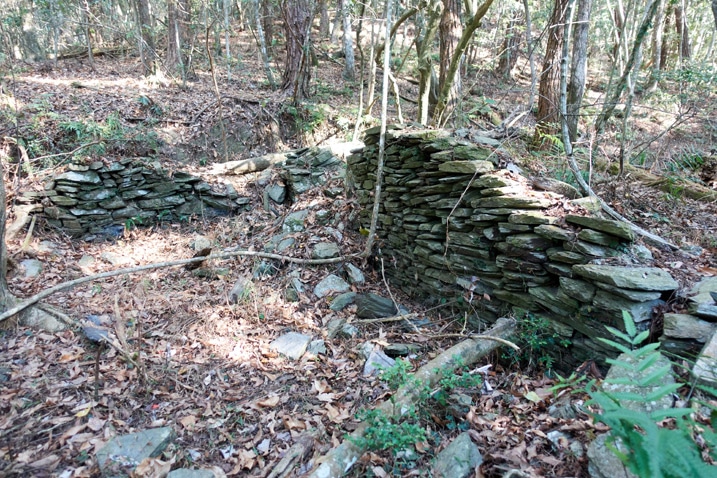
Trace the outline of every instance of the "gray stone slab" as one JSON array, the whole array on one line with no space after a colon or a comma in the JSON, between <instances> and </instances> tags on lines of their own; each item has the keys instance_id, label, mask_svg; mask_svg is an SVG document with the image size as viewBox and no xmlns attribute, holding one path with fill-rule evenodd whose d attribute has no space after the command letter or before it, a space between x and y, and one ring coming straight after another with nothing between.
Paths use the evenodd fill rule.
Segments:
<instances>
[{"instance_id":1,"label":"gray stone slab","mask_svg":"<svg viewBox=\"0 0 717 478\"><path fill-rule=\"evenodd\" d=\"M483 458L478 448L472 440L467 432L463 432L457 437L443 450L437 456L433 466L433 476L437 478L466 478L473 475L475 468L479 466L483 462Z\"/></svg>"},{"instance_id":2,"label":"gray stone slab","mask_svg":"<svg viewBox=\"0 0 717 478\"><path fill-rule=\"evenodd\" d=\"M126 435L114 437L101 449L97 452L96 459L102 473L105 477L118 466L129 472L145 459L159 456L175 436L173 430L169 427L161 427L142 431Z\"/></svg>"},{"instance_id":3,"label":"gray stone slab","mask_svg":"<svg viewBox=\"0 0 717 478\"><path fill-rule=\"evenodd\" d=\"M205 469L196 470L192 469L183 468L171 471L167 476L167 478L217 478L213 471Z\"/></svg>"},{"instance_id":4,"label":"gray stone slab","mask_svg":"<svg viewBox=\"0 0 717 478\"><path fill-rule=\"evenodd\" d=\"M312 337L295 332L289 332L279 337L270 343L270 348L287 357L293 360L297 360L301 358L306 351Z\"/></svg>"},{"instance_id":5,"label":"gray stone slab","mask_svg":"<svg viewBox=\"0 0 717 478\"><path fill-rule=\"evenodd\" d=\"M350 285L345 281L339 277L333 274L326 277L317 284L314 289L314 293L317 297L322 298L329 295L336 294L340 294L350 290Z\"/></svg>"},{"instance_id":6,"label":"gray stone slab","mask_svg":"<svg viewBox=\"0 0 717 478\"><path fill-rule=\"evenodd\" d=\"M678 288L678 283L671 277L669 273L661 269L652 267L631 267L589 264L573 266L573 270L577 275L602 282L622 288L647 291L671 291Z\"/></svg>"},{"instance_id":7,"label":"gray stone slab","mask_svg":"<svg viewBox=\"0 0 717 478\"><path fill-rule=\"evenodd\" d=\"M693 375L701 382L711 387L717 387L717 333L714 333L702 350L693 368Z\"/></svg>"}]
</instances>

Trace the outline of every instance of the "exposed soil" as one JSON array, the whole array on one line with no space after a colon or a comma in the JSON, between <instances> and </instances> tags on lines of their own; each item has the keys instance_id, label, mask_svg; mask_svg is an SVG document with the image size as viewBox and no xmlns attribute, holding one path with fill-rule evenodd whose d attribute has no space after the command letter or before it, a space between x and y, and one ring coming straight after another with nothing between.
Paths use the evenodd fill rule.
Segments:
<instances>
[{"instance_id":1,"label":"exposed soil","mask_svg":"<svg viewBox=\"0 0 717 478\"><path fill-rule=\"evenodd\" d=\"M416 368L457 339L434 339L433 334L461 331L449 308L428 310L391 289L398 301L412 311L429 316L436 327L415 332L395 323L363 324L354 320L352 308L332 313L325 299L315 301L303 294L298 302L286 302L284 295L292 271L310 285L341 266L309 267L275 263L277 273L254 280L252 294L238 304L229 304L228 293L238 277L251 277L258 261L247 257L209 263L210 268L228 268L228 274L212 279L198 277L180 267L102 280L54 295L49 300L79 322L92 314L124 325L128 350L144 368L145 376L111 348L99 354L99 381L94 381L97 349L77 328L54 335L21 327L3 331L0 343L0 472L5 476L97 476L94 454L111 436L157 426L172 426L179 438L161 459L174 461L174 467L218 467L229 476L265 476L302 432L319 428L315 456L339 442L355 426L355 412L389 396L384 382L362 376L363 360L356 351L362 342L418 344L419 352L409 358ZM41 108L71 118L104 122L116 111L123 126L149 125L165 142L152 151L139 139L108 151L106 157L140 156L155 152L165 164L189 171L224 157L221 122L231 138L230 159L240 159L275 149L347 139L352 128L347 112L357 101L357 92L340 80L341 64L325 61L317 71L316 94L331 105L319 122L308 110L293 116L281 107L283 96L269 91L262 81L253 45L240 43L243 65L230 82L220 74L223 110L217 109L210 76L200 72L187 87L153 84L139 78L136 59L97 59L95 70L75 62L62 62L60 69L42 73L28 69L7 86L22 111L18 128L29 128L34 118L40 118L45 150L55 153L67 132ZM500 357L490 357L492 393L464 390L475 402L457 417L438 407L425 421L431 435L415 461L394 460L389 453L366 453L351 473L355 476L430 476L430 459L462 429L469 429L484 456L483 477L501 476L506 469L520 469L529 476L587 476L587 458L576 456L566 440L553 445L545 434L557 429L584 446L601 430L582 412L571 418L554 418L547 407L579 403L584 396L551 393L553 379L536 372L530 376L499 364ZM294 206L276 206L276 214L264 212L254 176L247 176L242 194L255 197L251 210L234 217L133 229L115 241L74 241L38 224L27 248L21 236L7 244L14 263L34 257L45 263L41 276L25 279L19 271L10 274L9 285L14 294L25 297L68 279L115 268L100 260L82 269L77 262L83 257L114 253L132 266L193 255L188 245L198 233L210 238L218 248L261 250L289 211L319 205L339 215L346 225L340 247L343 254L359 252L365 242L348 217L355 206L350 197L331 202L318 191L307 192ZM717 274L716 205L685 199L632 182L629 178L596 183L599 193L629 219L681 246L700 246L689 254L651 249L659 266L668 269L686 290L699 277ZM267 344L289 329L326 339L327 354L294 362L277 355ZM525 84L506 86L492 79L483 83L483 95L500 99L496 112L506 116L521 102ZM327 339L324 324L337 316L346 316L361 331L356 338ZM38 165L32 174L12 171L9 177L10 199L44 177ZM388 295L380 270L356 263L367 274L367 285L356 290ZM548 173L562 168L557 157L533 159L526 155L521 162L527 170ZM321 240L321 227L297 235L298 253L308 257L311 244ZM525 153L518 136L509 146L516 159ZM318 121L310 134L296 134L306 122ZM2 135L14 136L17 126L3 126ZM703 182L714 188L708 168ZM668 165L666 156L652 162ZM473 126L487 127L479 117Z\"/></svg>"}]
</instances>

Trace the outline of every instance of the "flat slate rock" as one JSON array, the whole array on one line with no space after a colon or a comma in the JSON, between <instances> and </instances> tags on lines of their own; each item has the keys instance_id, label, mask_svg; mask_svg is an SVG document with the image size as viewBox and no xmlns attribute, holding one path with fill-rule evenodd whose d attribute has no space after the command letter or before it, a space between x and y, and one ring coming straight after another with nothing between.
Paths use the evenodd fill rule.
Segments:
<instances>
[{"instance_id":1,"label":"flat slate rock","mask_svg":"<svg viewBox=\"0 0 717 478\"><path fill-rule=\"evenodd\" d=\"M292 360L297 360L301 358L306 351L308 346L311 341L311 337L306 335L295 332L289 332L279 337L270 343L270 348Z\"/></svg>"},{"instance_id":2,"label":"flat slate rock","mask_svg":"<svg viewBox=\"0 0 717 478\"><path fill-rule=\"evenodd\" d=\"M371 319L389 317L399 313L395 305L391 299L385 298L372 293L368 293L366 294L359 294L355 297L355 301L357 308L357 316L366 319Z\"/></svg>"},{"instance_id":3,"label":"flat slate rock","mask_svg":"<svg viewBox=\"0 0 717 478\"><path fill-rule=\"evenodd\" d=\"M702 320L692 315L686 314L664 313L664 335L671 338L687 340L693 340L704 343L710 340L713 335L717 330L717 324Z\"/></svg>"},{"instance_id":4,"label":"flat slate rock","mask_svg":"<svg viewBox=\"0 0 717 478\"><path fill-rule=\"evenodd\" d=\"M479 466L483 462L483 458L478 448L472 440L467 432L464 432L459 435L442 451L438 455L433 466L433 476L437 478L466 478L474 475L474 469Z\"/></svg>"},{"instance_id":5,"label":"flat slate rock","mask_svg":"<svg viewBox=\"0 0 717 478\"><path fill-rule=\"evenodd\" d=\"M115 437L108 442L104 447L97 452L96 458L103 476L115 476L117 471L130 472L146 458L159 456L172 440L174 436L173 430L169 427L161 427Z\"/></svg>"},{"instance_id":6,"label":"flat slate rock","mask_svg":"<svg viewBox=\"0 0 717 478\"><path fill-rule=\"evenodd\" d=\"M201 469L197 470L191 469L184 468L171 471L167 476L167 478L216 478L217 476L213 471L206 469Z\"/></svg>"},{"instance_id":7,"label":"flat slate rock","mask_svg":"<svg viewBox=\"0 0 717 478\"><path fill-rule=\"evenodd\" d=\"M661 269L652 267L638 267L632 268L620 266L586 264L573 266L573 270L577 275L626 289L630 289L648 291L671 291L678 288L677 282L665 271Z\"/></svg>"},{"instance_id":8,"label":"flat slate rock","mask_svg":"<svg viewBox=\"0 0 717 478\"><path fill-rule=\"evenodd\" d=\"M314 289L314 294L320 298L333 294L340 294L350 290L350 285L341 278L334 274L330 274L316 285Z\"/></svg>"},{"instance_id":9,"label":"flat slate rock","mask_svg":"<svg viewBox=\"0 0 717 478\"><path fill-rule=\"evenodd\" d=\"M635 240L635 235L627 223L613 220L602 219L598 218L572 215L566 215L565 219L568 223L572 223L598 231L607 233L631 241Z\"/></svg>"},{"instance_id":10,"label":"flat slate rock","mask_svg":"<svg viewBox=\"0 0 717 478\"><path fill-rule=\"evenodd\" d=\"M701 382L711 387L717 387L717 333L715 333L703 348L693 368L693 375Z\"/></svg>"}]
</instances>

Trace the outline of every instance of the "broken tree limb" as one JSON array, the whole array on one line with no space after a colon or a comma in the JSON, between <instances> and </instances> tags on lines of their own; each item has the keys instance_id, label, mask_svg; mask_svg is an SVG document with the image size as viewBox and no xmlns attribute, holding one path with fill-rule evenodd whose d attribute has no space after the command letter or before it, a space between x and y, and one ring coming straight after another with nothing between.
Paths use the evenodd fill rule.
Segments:
<instances>
[{"instance_id":1,"label":"broken tree limb","mask_svg":"<svg viewBox=\"0 0 717 478\"><path fill-rule=\"evenodd\" d=\"M465 340L453 346L420 368L414 375L415 380L410 380L407 385L400 387L391 399L380 404L376 409L394 417L399 417L419 401L421 390L425 387L433 389L440 380L452 373L460 366L469 366L499 347L502 344L492 339L497 338L504 340L515 334L516 324L514 319L500 318L485 334L491 336L491 340L476 337ZM358 460L366 450L355 443L365 434L367 424L361 423L342 443L317 460L318 466L309 474L307 478L337 478L343 476Z\"/></svg>"},{"instance_id":2,"label":"broken tree limb","mask_svg":"<svg viewBox=\"0 0 717 478\"><path fill-rule=\"evenodd\" d=\"M241 175L264 170L276 164L286 161L287 153L272 153L265 155L241 160L215 164L208 174L215 175Z\"/></svg>"},{"instance_id":3,"label":"broken tree limb","mask_svg":"<svg viewBox=\"0 0 717 478\"><path fill-rule=\"evenodd\" d=\"M717 202L717 191L710 188L689 180L675 176L661 177L653 174L645 170L626 164L623 171L630 177L650 187L655 187L663 191L676 196L683 196L697 201L704 202L713 203ZM612 174L618 174L618 165L612 165L608 171Z\"/></svg>"},{"instance_id":4,"label":"broken tree limb","mask_svg":"<svg viewBox=\"0 0 717 478\"><path fill-rule=\"evenodd\" d=\"M214 255L156 263L110 271L65 282L46 289L31 297L22 301L0 314L0 322L5 320L19 313L42 300L58 292L87 282L121 275L125 275L150 270L189 264L214 259L222 259L241 256L248 257L255 257L279 260L292 263L311 265L319 265L343 262L356 256L351 255L325 259L305 259L268 253L240 250L238 251L229 251Z\"/></svg>"}]
</instances>

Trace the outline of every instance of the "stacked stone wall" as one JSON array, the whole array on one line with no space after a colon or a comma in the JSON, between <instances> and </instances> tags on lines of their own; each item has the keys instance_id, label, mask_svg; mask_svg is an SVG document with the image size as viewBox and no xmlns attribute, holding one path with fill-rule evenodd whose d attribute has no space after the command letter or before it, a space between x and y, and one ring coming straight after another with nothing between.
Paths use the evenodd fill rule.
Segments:
<instances>
[{"instance_id":1,"label":"stacked stone wall","mask_svg":"<svg viewBox=\"0 0 717 478\"><path fill-rule=\"evenodd\" d=\"M129 220L136 225L149 223L159 220L175 220L194 215L206 215L229 214L248 204L251 199L240 196L230 184L211 184L196 176L183 172L177 172L172 175L165 173L158 165L134 159L125 159L112 163L96 162L89 164L69 164L68 170L57 175L45 184L45 190L24 193L25 200L42 203L44 216L49 224L75 236L87 233L103 233L117 225L125 225Z\"/></svg>"},{"instance_id":2,"label":"stacked stone wall","mask_svg":"<svg viewBox=\"0 0 717 478\"><path fill-rule=\"evenodd\" d=\"M615 353L596 338L609 336L604 325L622 327L622 310L629 311L642 329L650 326L654 307L663 303L678 285L666 271L651 266L649 250L633 245L635 237L628 225L601 217L592 201L585 199L571 200L557 193L533 189L529 180L516 172L514 167L500 167L505 156L494 139L477 136L461 138L446 131L390 128L387 135L378 233L385 270L391 281L413 296L431 301L456 299L471 313L474 326L481 327L518 308L548 318L554 331L572 344L567 349L555 348L565 369ZM362 208L361 217L365 227L370 223L378 155L378 129L367 131L364 147L347 158L348 174Z\"/></svg>"}]
</instances>

